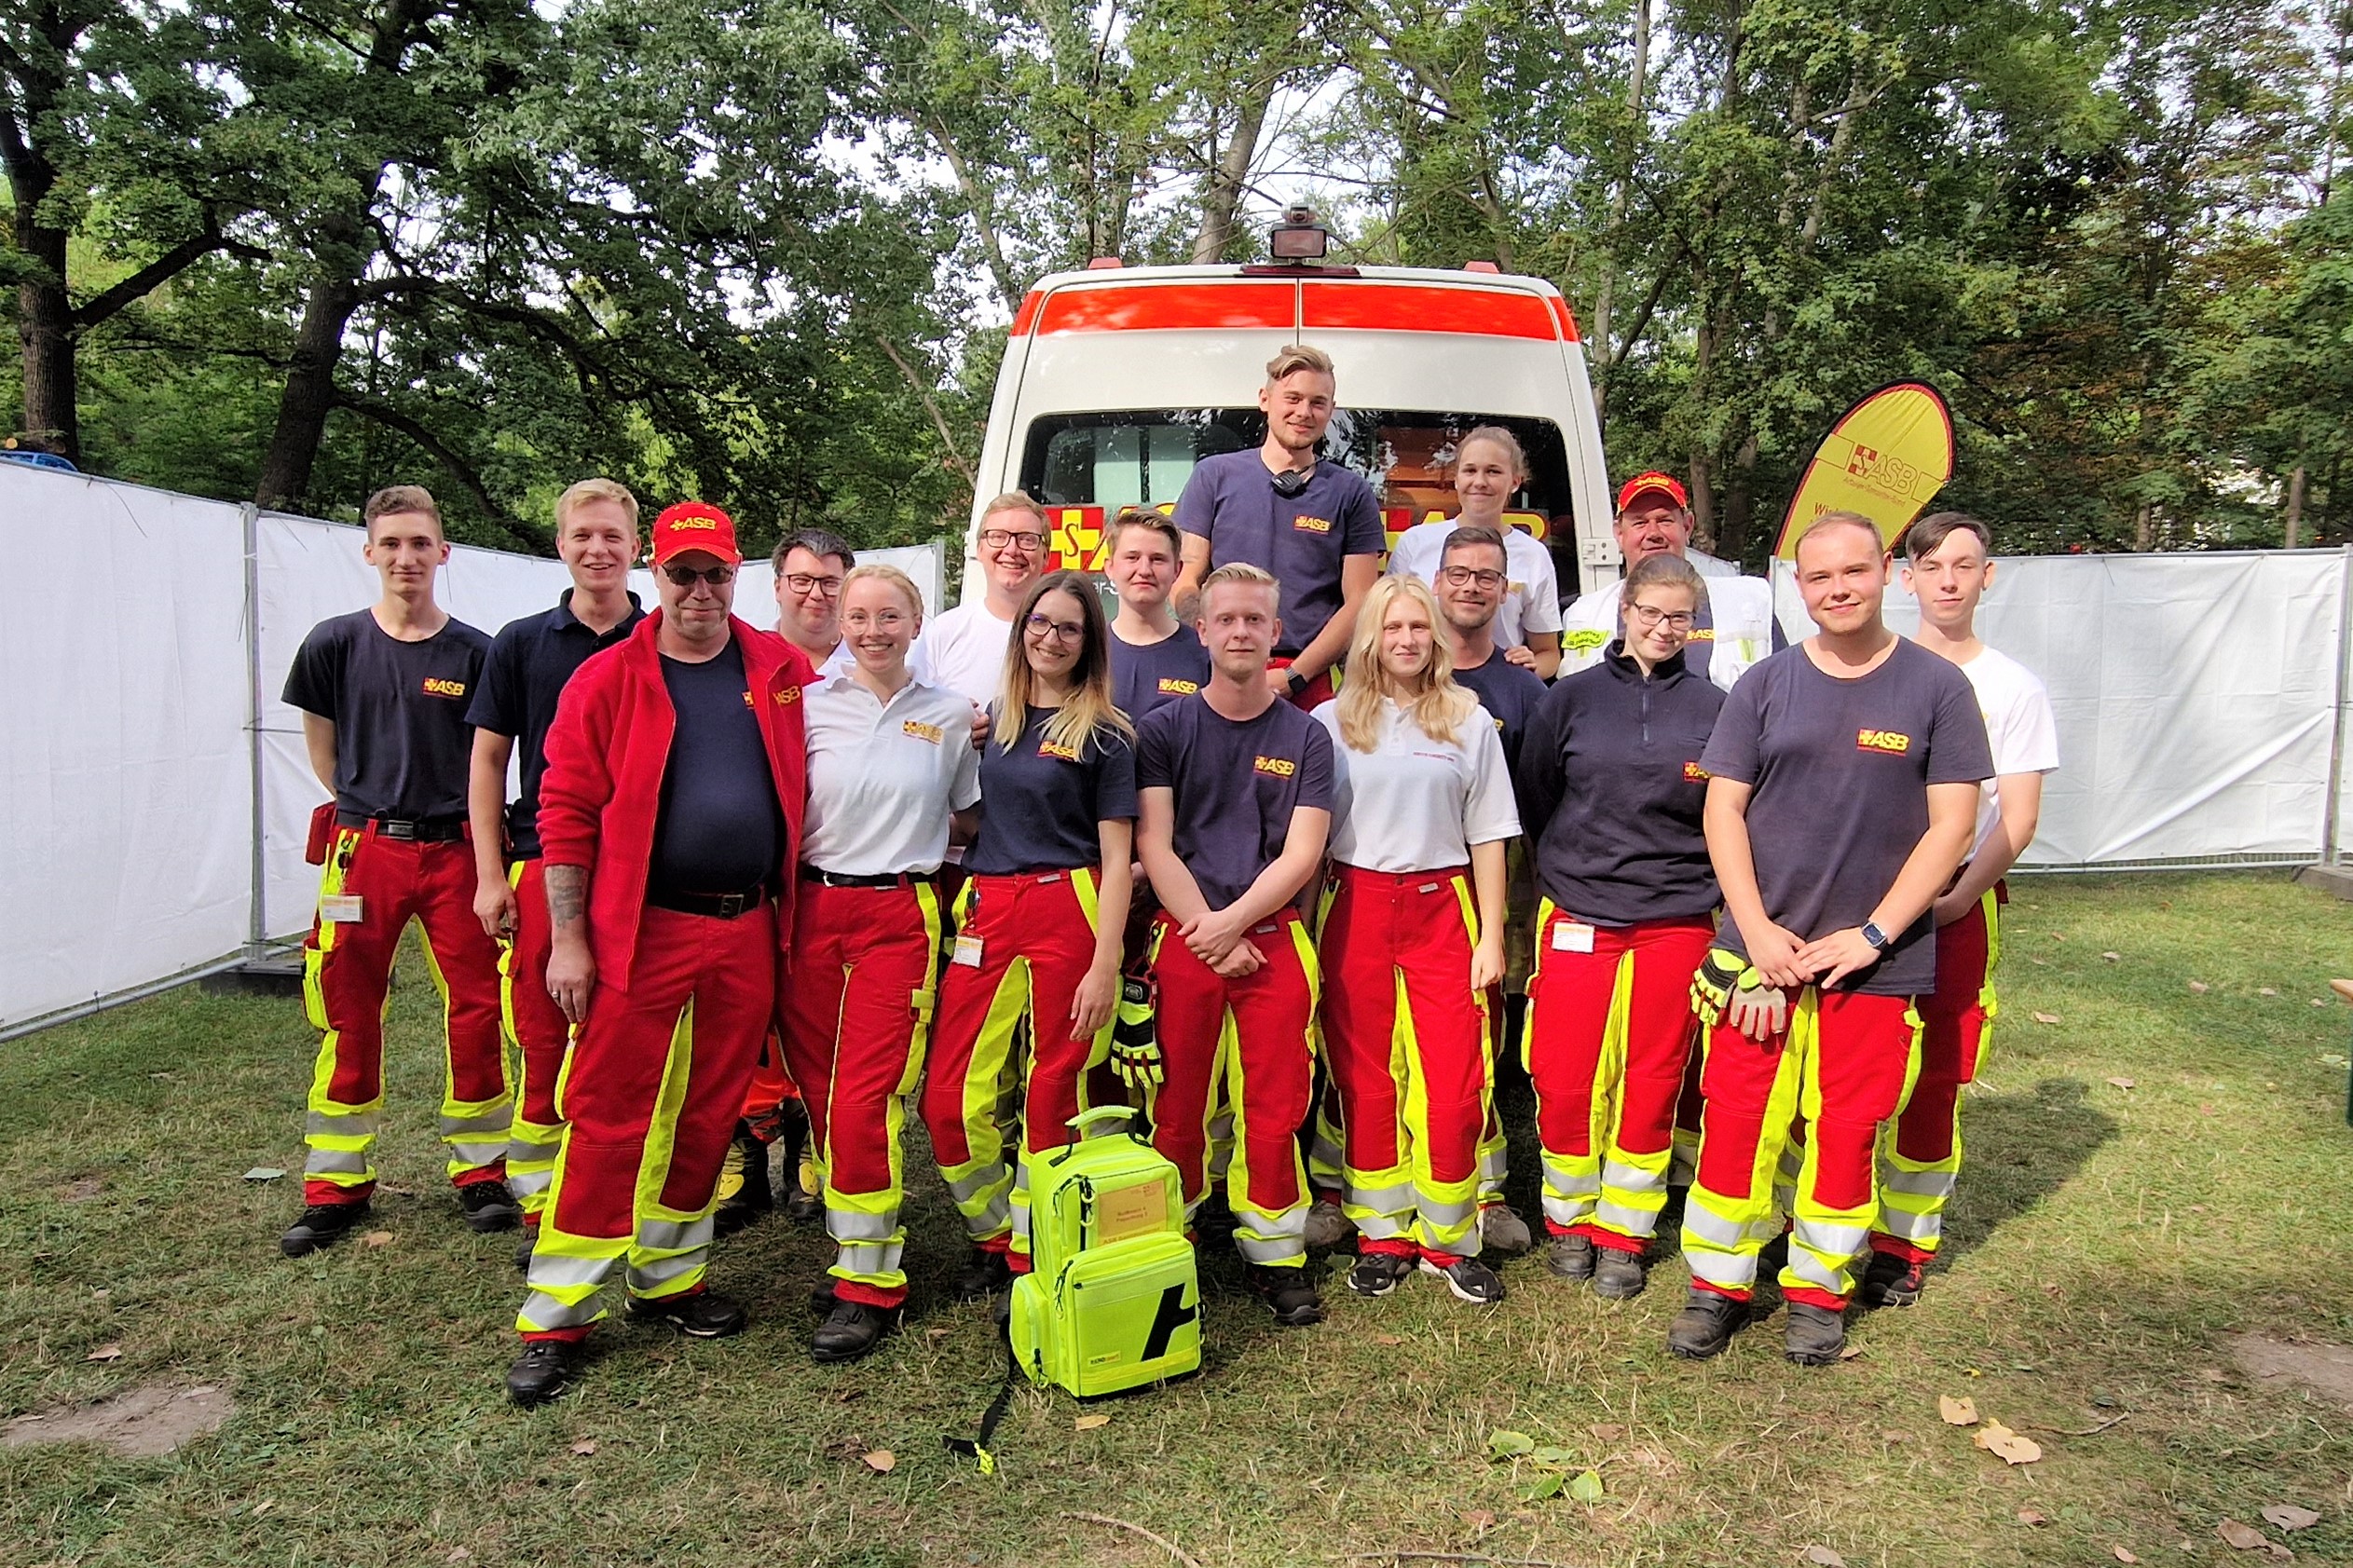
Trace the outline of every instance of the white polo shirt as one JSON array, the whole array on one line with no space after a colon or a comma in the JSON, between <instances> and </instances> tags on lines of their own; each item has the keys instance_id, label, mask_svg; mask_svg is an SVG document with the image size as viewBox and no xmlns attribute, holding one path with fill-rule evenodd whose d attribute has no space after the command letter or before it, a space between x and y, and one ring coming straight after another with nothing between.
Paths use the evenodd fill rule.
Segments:
<instances>
[{"instance_id":1,"label":"white polo shirt","mask_svg":"<svg viewBox=\"0 0 2353 1568\"><path fill-rule=\"evenodd\" d=\"M911 680L884 703L846 673L823 678L805 689L802 708L809 764L802 862L839 875L864 876L934 872L948 848L950 811L968 809L978 800L978 755L970 743L970 707L962 696Z\"/></svg>"},{"instance_id":2,"label":"white polo shirt","mask_svg":"<svg viewBox=\"0 0 2353 1568\"><path fill-rule=\"evenodd\" d=\"M1528 634L1559 633L1564 626L1556 572L1550 552L1525 529L1513 526L1503 529L1507 561L1507 585L1492 627L1498 650L1526 645ZM1458 519L1419 524L1402 533L1389 558L1389 572L1416 577L1434 588L1445 541L1459 525Z\"/></svg>"},{"instance_id":3,"label":"white polo shirt","mask_svg":"<svg viewBox=\"0 0 2353 1568\"><path fill-rule=\"evenodd\" d=\"M986 710L997 698L1012 628L1011 620L1000 620L989 611L985 599L977 599L951 607L927 620L910 652L909 668L918 682L958 693L974 705Z\"/></svg>"},{"instance_id":4,"label":"white polo shirt","mask_svg":"<svg viewBox=\"0 0 2353 1568\"><path fill-rule=\"evenodd\" d=\"M1396 701L1384 699L1377 743L1371 753L1353 751L1341 737L1338 702L1324 703L1309 716L1331 733L1334 761L1334 802L1329 852L1335 861L1361 869L1389 873L1436 870L1468 864L1471 845L1516 838L1522 831L1499 733L1485 709L1474 706L1450 743L1434 741Z\"/></svg>"},{"instance_id":5,"label":"white polo shirt","mask_svg":"<svg viewBox=\"0 0 2353 1568\"><path fill-rule=\"evenodd\" d=\"M1985 648L1961 667L1977 694L1990 741L1995 774L1981 784L1981 796L1971 854L1974 859L2000 825L1999 775L2053 772L2060 764L2054 712L2043 681L2018 661L1990 648Z\"/></svg>"}]
</instances>

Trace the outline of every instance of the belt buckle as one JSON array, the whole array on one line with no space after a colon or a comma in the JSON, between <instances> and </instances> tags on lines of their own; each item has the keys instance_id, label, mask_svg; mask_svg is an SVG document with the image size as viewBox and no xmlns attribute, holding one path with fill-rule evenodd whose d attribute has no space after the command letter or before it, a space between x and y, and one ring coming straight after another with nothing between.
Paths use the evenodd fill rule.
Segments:
<instances>
[{"instance_id":1,"label":"belt buckle","mask_svg":"<svg viewBox=\"0 0 2353 1568\"><path fill-rule=\"evenodd\" d=\"M417 836L417 825L411 821L387 820L377 823L378 836L397 840L415 840Z\"/></svg>"},{"instance_id":2,"label":"belt buckle","mask_svg":"<svg viewBox=\"0 0 2353 1568\"><path fill-rule=\"evenodd\" d=\"M717 914L723 919L734 919L744 912L749 895L739 893L718 895Z\"/></svg>"}]
</instances>

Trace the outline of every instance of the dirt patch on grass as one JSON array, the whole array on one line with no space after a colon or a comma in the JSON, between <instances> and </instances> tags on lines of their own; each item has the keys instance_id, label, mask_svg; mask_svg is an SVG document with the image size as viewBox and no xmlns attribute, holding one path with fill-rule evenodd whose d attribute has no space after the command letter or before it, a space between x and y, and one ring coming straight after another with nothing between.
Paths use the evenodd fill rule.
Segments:
<instances>
[{"instance_id":1,"label":"dirt patch on grass","mask_svg":"<svg viewBox=\"0 0 2353 1568\"><path fill-rule=\"evenodd\" d=\"M2321 1343L2293 1343L2258 1334L2233 1335L2225 1343L2237 1365L2261 1384L2276 1386L2282 1381L2296 1384L2347 1411L2353 1411L2353 1347Z\"/></svg>"},{"instance_id":2,"label":"dirt patch on grass","mask_svg":"<svg viewBox=\"0 0 2353 1568\"><path fill-rule=\"evenodd\" d=\"M18 1417L0 1428L0 1443L11 1448L29 1444L89 1441L127 1456L148 1457L170 1453L196 1438L218 1429L233 1411L233 1403L226 1392L214 1385L182 1386L159 1384L144 1385L91 1405Z\"/></svg>"}]
</instances>

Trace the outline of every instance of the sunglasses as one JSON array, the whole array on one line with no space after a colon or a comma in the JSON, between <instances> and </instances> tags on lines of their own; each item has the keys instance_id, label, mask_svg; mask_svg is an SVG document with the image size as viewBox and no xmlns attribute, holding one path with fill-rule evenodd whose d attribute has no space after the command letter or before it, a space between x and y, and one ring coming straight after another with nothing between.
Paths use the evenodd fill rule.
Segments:
<instances>
[{"instance_id":1,"label":"sunglasses","mask_svg":"<svg viewBox=\"0 0 2353 1568\"><path fill-rule=\"evenodd\" d=\"M676 586L691 590L698 581L706 583L715 588L726 586L736 576L736 568L729 565L699 569L675 564L666 564L659 569Z\"/></svg>"}]
</instances>

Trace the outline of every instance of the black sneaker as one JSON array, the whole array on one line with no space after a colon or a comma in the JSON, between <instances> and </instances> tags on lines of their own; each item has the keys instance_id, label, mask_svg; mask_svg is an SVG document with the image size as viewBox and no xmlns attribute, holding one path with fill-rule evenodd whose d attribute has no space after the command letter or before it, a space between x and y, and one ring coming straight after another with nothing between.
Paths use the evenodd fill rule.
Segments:
<instances>
[{"instance_id":1,"label":"black sneaker","mask_svg":"<svg viewBox=\"0 0 2353 1568\"><path fill-rule=\"evenodd\" d=\"M776 1206L770 1179L768 1148L740 1120L724 1161L718 1186L719 1200L713 1212L714 1234L731 1235L773 1212Z\"/></svg>"},{"instance_id":2,"label":"black sneaker","mask_svg":"<svg viewBox=\"0 0 2353 1568\"><path fill-rule=\"evenodd\" d=\"M691 1338L710 1339L727 1337L742 1332L748 1321L745 1307L732 1299L708 1288L683 1295L652 1300L631 1296L626 1311L634 1322L667 1324Z\"/></svg>"},{"instance_id":3,"label":"black sneaker","mask_svg":"<svg viewBox=\"0 0 2353 1568\"><path fill-rule=\"evenodd\" d=\"M1553 1235L1548 1243L1546 1261L1549 1271L1555 1275L1568 1280L1583 1280L1591 1277L1594 1270L1594 1247L1588 1236L1571 1233Z\"/></svg>"},{"instance_id":4,"label":"black sneaker","mask_svg":"<svg viewBox=\"0 0 2353 1568\"><path fill-rule=\"evenodd\" d=\"M1394 1253L1367 1251L1361 1254L1346 1279L1348 1288L1359 1295L1375 1298L1391 1293L1414 1269L1413 1260Z\"/></svg>"},{"instance_id":5,"label":"black sneaker","mask_svg":"<svg viewBox=\"0 0 2353 1568\"><path fill-rule=\"evenodd\" d=\"M527 1222L521 1228L521 1234L514 1249L513 1260L516 1270L527 1275L540 1236L540 1227L539 1223Z\"/></svg>"},{"instance_id":6,"label":"black sneaker","mask_svg":"<svg viewBox=\"0 0 2353 1568\"><path fill-rule=\"evenodd\" d=\"M584 1356L584 1343L554 1340L530 1341L506 1374L506 1389L513 1403L528 1409L548 1403L569 1390Z\"/></svg>"},{"instance_id":7,"label":"black sneaker","mask_svg":"<svg viewBox=\"0 0 2353 1568\"><path fill-rule=\"evenodd\" d=\"M1870 1255L1856 1298L1867 1305L1906 1307L1916 1303L1924 1287L1924 1263L1910 1261L1892 1254L1873 1250Z\"/></svg>"},{"instance_id":8,"label":"black sneaker","mask_svg":"<svg viewBox=\"0 0 2353 1568\"><path fill-rule=\"evenodd\" d=\"M1690 1359L1707 1359L1721 1353L1745 1316L1746 1303L1693 1285L1683 1308L1669 1326L1667 1346L1676 1357Z\"/></svg>"},{"instance_id":9,"label":"black sneaker","mask_svg":"<svg viewBox=\"0 0 2353 1568\"><path fill-rule=\"evenodd\" d=\"M512 1229L520 1221L522 1210L503 1180L486 1180L458 1187L458 1193L466 1225L477 1234L488 1234Z\"/></svg>"},{"instance_id":10,"label":"black sneaker","mask_svg":"<svg viewBox=\"0 0 2353 1568\"><path fill-rule=\"evenodd\" d=\"M307 1207L295 1223L282 1234L279 1242L283 1255L295 1259L334 1245L370 1215L370 1204L363 1199L356 1203L336 1205L313 1205Z\"/></svg>"},{"instance_id":11,"label":"black sneaker","mask_svg":"<svg viewBox=\"0 0 2353 1568\"><path fill-rule=\"evenodd\" d=\"M900 1315L897 1308L881 1308L858 1302L838 1301L812 1338L812 1359L820 1364L840 1364L856 1361L871 1354Z\"/></svg>"},{"instance_id":12,"label":"black sneaker","mask_svg":"<svg viewBox=\"0 0 2353 1568\"><path fill-rule=\"evenodd\" d=\"M1005 1255L1002 1252L975 1247L970 1251L965 1264L953 1280L951 1288L957 1300L975 1301L1009 1289L1012 1277Z\"/></svg>"},{"instance_id":13,"label":"black sneaker","mask_svg":"<svg viewBox=\"0 0 2353 1568\"><path fill-rule=\"evenodd\" d=\"M1476 1304L1494 1304L1504 1300L1505 1287L1495 1270L1477 1257L1460 1257L1443 1266L1425 1254L1419 1264L1421 1271L1440 1276L1457 1299Z\"/></svg>"},{"instance_id":14,"label":"black sneaker","mask_svg":"<svg viewBox=\"0 0 2353 1568\"><path fill-rule=\"evenodd\" d=\"M1646 1274L1642 1253L1608 1247L1595 1247L1593 1286L1595 1294L1608 1300L1628 1300L1641 1293L1646 1284Z\"/></svg>"},{"instance_id":15,"label":"black sneaker","mask_svg":"<svg viewBox=\"0 0 2353 1568\"><path fill-rule=\"evenodd\" d=\"M1266 1303L1278 1323L1294 1328L1320 1324L1324 1315L1319 1291L1306 1277L1304 1268L1253 1265L1249 1268L1250 1288Z\"/></svg>"},{"instance_id":16,"label":"black sneaker","mask_svg":"<svg viewBox=\"0 0 2353 1568\"><path fill-rule=\"evenodd\" d=\"M1844 1344L1843 1312L1795 1301L1787 1302L1787 1321L1785 1327L1785 1353L1788 1360L1800 1365L1814 1366L1826 1365L1839 1359Z\"/></svg>"}]
</instances>

